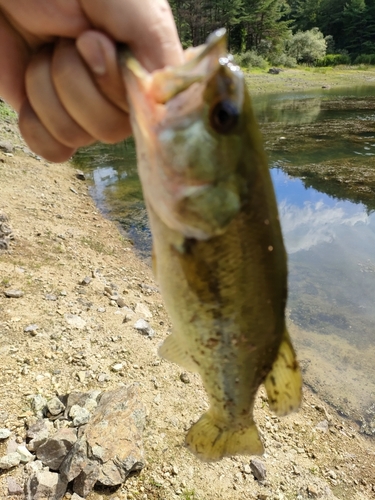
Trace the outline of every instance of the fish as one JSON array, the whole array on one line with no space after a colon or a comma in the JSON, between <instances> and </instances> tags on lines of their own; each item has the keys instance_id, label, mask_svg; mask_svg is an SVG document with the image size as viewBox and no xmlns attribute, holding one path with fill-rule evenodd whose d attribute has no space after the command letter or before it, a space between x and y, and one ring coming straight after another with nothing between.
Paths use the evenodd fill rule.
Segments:
<instances>
[{"instance_id":1,"label":"fish","mask_svg":"<svg viewBox=\"0 0 375 500\"><path fill-rule=\"evenodd\" d=\"M159 348L160 356L200 376L209 400L209 408L187 432L184 444L202 461L217 461L227 456L263 454L264 449L253 415L254 404L259 386L264 383L271 411L279 416L297 410L301 403L302 379L298 362L286 327L285 312L287 296L287 262L274 191L262 139L242 72L227 52L226 30L216 30L204 45L185 51L185 62L177 67L167 67L151 73L145 70L128 49L121 50L120 63L127 90L131 122L136 145L138 169L149 218L153 244L153 270L174 329Z\"/></svg>"}]
</instances>

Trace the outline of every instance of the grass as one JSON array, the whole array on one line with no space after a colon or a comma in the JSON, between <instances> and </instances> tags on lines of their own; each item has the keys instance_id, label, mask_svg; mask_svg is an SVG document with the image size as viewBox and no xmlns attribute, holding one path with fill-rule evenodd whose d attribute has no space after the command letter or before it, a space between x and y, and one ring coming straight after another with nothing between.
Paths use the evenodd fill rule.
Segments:
<instances>
[{"instance_id":1,"label":"grass","mask_svg":"<svg viewBox=\"0 0 375 500\"><path fill-rule=\"evenodd\" d=\"M15 111L7 104L4 102L0 101L0 119L2 120L7 119L12 121L16 121L17 119L17 115Z\"/></svg>"}]
</instances>

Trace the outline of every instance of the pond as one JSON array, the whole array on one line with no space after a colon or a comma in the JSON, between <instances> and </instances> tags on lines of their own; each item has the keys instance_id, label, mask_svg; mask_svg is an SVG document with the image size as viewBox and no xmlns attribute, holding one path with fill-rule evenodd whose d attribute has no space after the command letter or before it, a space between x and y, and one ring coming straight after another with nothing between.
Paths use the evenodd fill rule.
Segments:
<instances>
[{"instance_id":1,"label":"pond","mask_svg":"<svg viewBox=\"0 0 375 500\"><path fill-rule=\"evenodd\" d=\"M375 435L375 249L375 121L375 86L346 89L328 89L312 92L261 96L254 98L254 105L264 136L279 207L289 262L289 288L288 313L291 332L298 351L306 383L341 414L357 421L366 435ZM77 165L88 173L91 179L91 193L96 203L105 215L119 223L144 258L149 258L151 250L151 237L136 168L136 157L133 141L128 141L111 147L98 144L79 153L75 159Z\"/></svg>"}]
</instances>

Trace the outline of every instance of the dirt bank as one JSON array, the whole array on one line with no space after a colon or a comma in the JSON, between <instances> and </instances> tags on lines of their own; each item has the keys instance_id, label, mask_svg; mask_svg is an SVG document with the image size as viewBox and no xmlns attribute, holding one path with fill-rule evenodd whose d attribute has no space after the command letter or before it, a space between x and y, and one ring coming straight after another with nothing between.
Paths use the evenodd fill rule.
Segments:
<instances>
[{"instance_id":1,"label":"dirt bank","mask_svg":"<svg viewBox=\"0 0 375 500\"><path fill-rule=\"evenodd\" d=\"M31 414L30 395L41 394L47 397L72 391L103 390L138 381L148 412L148 422L144 435L147 465L140 475L131 479L117 491L102 490L90 493L89 500L162 499L206 500L217 499L305 499L309 498L366 500L375 498L375 443L361 435L353 422L343 420L306 387L302 407L299 413L280 419L270 415L263 391L257 399L255 415L265 443L266 453L262 459L267 471L266 479L261 485L249 471L249 457L226 459L216 464L199 463L183 446L185 431L208 405L197 375L189 374L190 383L182 382L180 368L157 358L156 348L169 332L171 327L149 267L135 255L130 243L121 236L116 226L99 214L88 194L86 182L76 178L75 171L69 164L54 165L37 158L22 144L15 124L9 117L0 123L0 140L8 141L8 152L0 151L0 213L13 234L7 234L0 256L0 348L2 367L0 378L0 428L8 427L20 443L25 437L25 422ZM0 498L8 498L7 479L10 475L22 484L25 477L24 468L18 467L0 475ZM103 293L106 286L118 291L129 308L136 311L124 324L125 313ZM156 336L148 339L133 328L134 322L146 314ZM5 293L11 290L24 292L20 298L6 298ZM0 455L6 453L7 442L1 442ZM111 370L115 362L123 365L119 371ZM37 327L24 332L29 324Z\"/></svg>"}]
</instances>

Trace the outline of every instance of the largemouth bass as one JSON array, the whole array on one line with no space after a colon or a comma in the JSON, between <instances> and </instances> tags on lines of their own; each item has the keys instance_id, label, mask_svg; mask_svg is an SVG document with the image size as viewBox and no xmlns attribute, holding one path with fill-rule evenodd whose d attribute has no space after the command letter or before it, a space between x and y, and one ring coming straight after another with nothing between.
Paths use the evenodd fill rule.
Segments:
<instances>
[{"instance_id":1,"label":"largemouth bass","mask_svg":"<svg viewBox=\"0 0 375 500\"><path fill-rule=\"evenodd\" d=\"M166 308L172 321L173 333L167 337L159 351L162 357L200 375L209 398L210 408L188 431L186 443L190 450L203 460L211 461L238 454L262 454L263 448L253 417L254 400L260 384L264 383L271 408L277 415L284 415L298 408L301 400L301 374L285 324L285 309L287 294L287 264L274 193L260 133L253 114L250 98L241 72L227 53L225 32L220 30L211 35L206 45L187 51L185 65L147 73L128 51L123 55L122 66L128 92L131 119L136 142L138 166L153 237L153 266Z\"/></svg>"}]
</instances>

